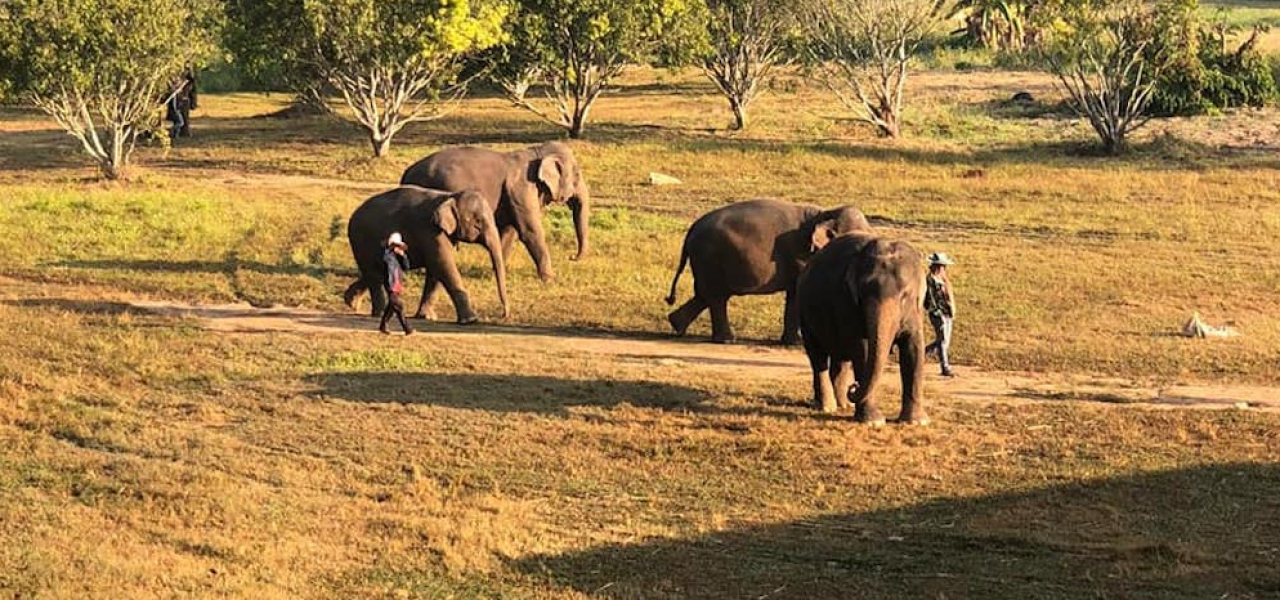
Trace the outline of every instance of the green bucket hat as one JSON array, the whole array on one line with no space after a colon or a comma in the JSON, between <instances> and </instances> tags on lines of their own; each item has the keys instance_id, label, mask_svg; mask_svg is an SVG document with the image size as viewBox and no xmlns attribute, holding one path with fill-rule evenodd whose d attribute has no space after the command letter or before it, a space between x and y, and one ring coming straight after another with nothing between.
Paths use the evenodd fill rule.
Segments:
<instances>
[{"instance_id":1,"label":"green bucket hat","mask_svg":"<svg viewBox=\"0 0 1280 600\"><path fill-rule=\"evenodd\" d=\"M945 253L932 253L928 258L930 265L955 265L954 261Z\"/></svg>"}]
</instances>

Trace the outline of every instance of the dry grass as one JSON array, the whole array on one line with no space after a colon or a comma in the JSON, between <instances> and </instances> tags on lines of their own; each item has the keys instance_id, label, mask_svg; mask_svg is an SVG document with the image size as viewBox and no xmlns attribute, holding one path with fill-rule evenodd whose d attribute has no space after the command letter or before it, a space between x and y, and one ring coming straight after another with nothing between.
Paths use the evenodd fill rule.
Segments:
<instances>
[{"instance_id":1,"label":"dry grass","mask_svg":"<svg viewBox=\"0 0 1280 600\"><path fill-rule=\"evenodd\" d=\"M0 270L18 279L0 290L0 595L22 598L496 598L1273 597L1279 590L1280 417L1248 411L1190 412L1052 401L1013 406L932 395L933 427L864 429L807 410L808 380L761 378L747 368L637 361L604 362L582 352L530 354L497 344L442 344L428 335L405 339L352 334L220 334L129 307L129 297L292 304L335 309L352 265L334 223L411 161L444 143L476 142L512 148L556 135L492 98L471 100L451 119L409 132L387 164L365 161L357 132L324 119L274 121L251 118L279 106L275 98L210 96L195 121L197 136L165 156L145 149L135 180L118 186L93 182L71 145L36 115L6 111L0 140ZM1280 232L1280 190L1275 152L1205 135L1240 123L1275 124L1275 117L1180 122L1120 162L1091 156L1081 124L1059 116L1046 78L1021 73L923 74L908 141L888 145L848 122L818 90L790 79L764 101L755 131L737 137L705 129L728 122L728 111L693 78L640 74L600 106L592 139L576 146L603 207L595 224L598 253L583 263L568 262L573 232L563 210L551 216L558 282L540 286L525 255L516 259L511 286L517 324L663 332L664 296L684 226L695 214L737 197L775 196L826 204L854 201L893 233L960 258L955 280L963 300L956 354L967 365L1194 380L1280 382L1280 264L1271 247ZM1192 309L1244 331L1237 340L1196 344L1167 335ZM734 303L739 333L762 339L776 335L779 298ZM467 272L482 312L495 307L481 253L467 250ZM1029 112L998 105L1019 88L1035 90L1045 105ZM682 177L685 186L654 189L641 184L650 169Z\"/></svg>"}]
</instances>

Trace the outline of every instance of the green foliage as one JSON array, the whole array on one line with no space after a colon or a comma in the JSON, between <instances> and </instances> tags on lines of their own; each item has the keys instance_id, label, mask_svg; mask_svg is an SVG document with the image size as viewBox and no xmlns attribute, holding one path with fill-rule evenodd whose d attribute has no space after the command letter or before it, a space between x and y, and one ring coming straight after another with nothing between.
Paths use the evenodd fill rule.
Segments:
<instances>
[{"instance_id":1,"label":"green foliage","mask_svg":"<svg viewBox=\"0 0 1280 600\"><path fill-rule=\"evenodd\" d=\"M1029 26L1028 14L1032 11L1035 4L1034 0L962 0L956 4L952 17L963 20L964 26L956 32L968 43L973 46L997 50L1019 50L1025 46L1033 31Z\"/></svg>"},{"instance_id":2,"label":"green foliage","mask_svg":"<svg viewBox=\"0 0 1280 600\"><path fill-rule=\"evenodd\" d=\"M188 63L201 61L215 50L214 39L218 20L217 5L211 0L12 0L0 5L0 72L4 72L15 90L37 94L48 94L63 89L73 89L89 95L111 92L121 84L146 78L158 71L174 79Z\"/></svg>"},{"instance_id":3,"label":"green foliage","mask_svg":"<svg viewBox=\"0 0 1280 600\"><path fill-rule=\"evenodd\" d=\"M1217 23L1199 24L1172 49L1176 58L1160 78L1151 105L1151 113L1163 116L1211 114L1227 108L1242 107L1261 107L1277 98L1277 83L1267 59L1257 50L1256 44L1261 30L1255 29L1247 39L1233 50L1228 42L1235 30L1221 21Z\"/></svg>"},{"instance_id":4,"label":"green foliage","mask_svg":"<svg viewBox=\"0 0 1280 600\"><path fill-rule=\"evenodd\" d=\"M523 0L513 21L510 42L493 57L498 63L494 78L511 93L516 79L526 80L536 73L547 82L555 110L545 110L525 100L522 92L511 94L517 104L568 130L573 138L581 135L591 106L608 84L630 64L662 63L673 64L687 61L700 33L687 16L698 7L697 0Z\"/></svg>"},{"instance_id":5,"label":"green foliage","mask_svg":"<svg viewBox=\"0 0 1280 600\"><path fill-rule=\"evenodd\" d=\"M231 55L236 72L242 75L248 83L260 89L301 92L317 85L321 78L307 58L310 50L311 31L307 27L303 0L224 0L227 24L223 31L222 44Z\"/></svg>"},{"instance_id":6,"label":"green foliage","mask_svg":"<svg viewBox=\"0 0 1280 600\"><path fill-rule=\"evenodd\" d=\"M303 12L310 50L308 58L329 85L338 90L354 114L356 120L368 133L375 158L387 155L392 138L408 123L435 119L444 113L443 103L460 98L466 91L466 81L457 81L466 56L504 42L507 36L503 27L511 8L506 2L479 0L303 0Z\"/></svg>"}]
</instances>

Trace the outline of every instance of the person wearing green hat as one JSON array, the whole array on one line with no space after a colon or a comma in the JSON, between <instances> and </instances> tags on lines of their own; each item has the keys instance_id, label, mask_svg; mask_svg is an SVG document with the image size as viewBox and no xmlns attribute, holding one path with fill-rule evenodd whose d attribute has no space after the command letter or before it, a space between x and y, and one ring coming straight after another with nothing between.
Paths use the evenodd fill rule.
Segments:
<instances>
[{"instance_id":1,"label":"person wearing green hat","mask_svg":"<svg viewBox=\"0 0 1280 600\"><path fill-rule=\"evenodd\" d=\"M929 255L929 272L926 279L925 309L936 336L936 340L925 348L926 355L936 354L940 359L942 376L947 377L954 377L949 358L949 349L951 342L953 321L955 314L955 301L950 281L947 272L947 267L955 263L947 254L939 252Z\"/></svg>"}]
</instances>

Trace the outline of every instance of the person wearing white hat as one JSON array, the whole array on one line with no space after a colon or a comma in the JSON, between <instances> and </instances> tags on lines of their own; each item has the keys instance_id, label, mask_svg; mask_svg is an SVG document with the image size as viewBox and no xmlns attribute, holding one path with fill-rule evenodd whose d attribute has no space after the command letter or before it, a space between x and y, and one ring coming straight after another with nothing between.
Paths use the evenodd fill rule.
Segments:
<instances>
[{"instance_id":1,"label":"person wearing white hat","mask_svg":"<svg viewBox=\"0 0 1280 600\"><path fill-rule=\"evenodd\" d=\"M929 272L926 279L925 309L936 336L935 341L927 346L925 350L927 355L938 355L941 365L941 369L943 377L954 377L949 359L949 349L951 342L953 321L955 316L955 301L951 283L947 274L947 267L955 263L947 254L939 252L929 255Z\"/></svg>"},{"instance_id":2,"label":"person wearing white hat","mask_svg":"<svg viewBox=\"0 0 1280 600\"><path fill-rule=\"evenodd\" d=\"M388 297L388 302L380 321L379 331L384 334L389 334L387 327L388 320L394 313L406 335L413 335L413 330L406 320L404 314L404 305L401 296L403 292L405 273L410 269L406 253L407 245L399 232L394 232L388 238L383 258L386 269L386 275L384 282Z\"/></svg>"}]
</instances>

